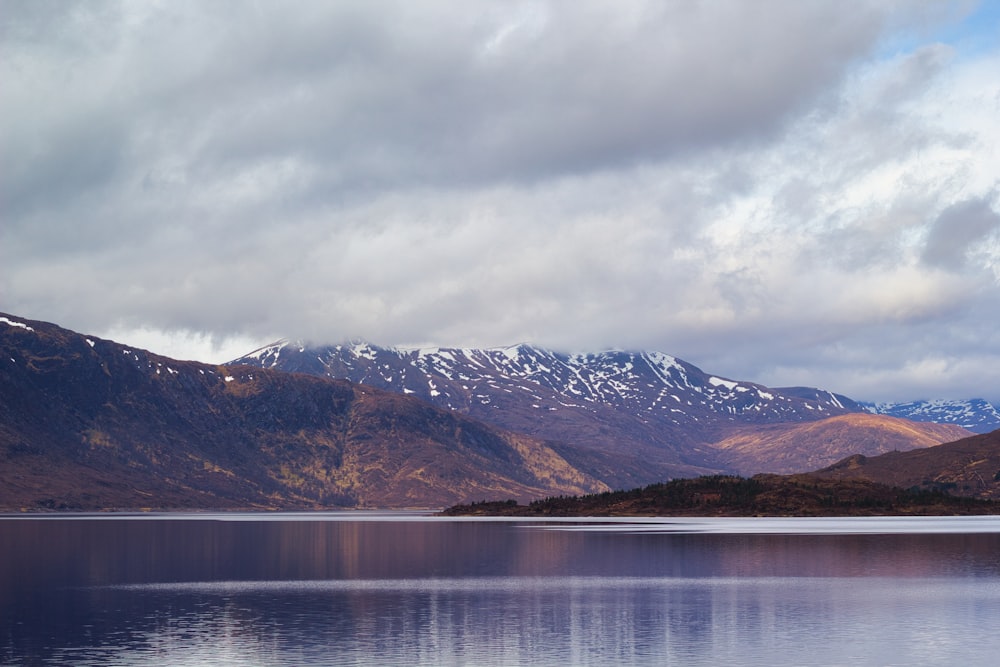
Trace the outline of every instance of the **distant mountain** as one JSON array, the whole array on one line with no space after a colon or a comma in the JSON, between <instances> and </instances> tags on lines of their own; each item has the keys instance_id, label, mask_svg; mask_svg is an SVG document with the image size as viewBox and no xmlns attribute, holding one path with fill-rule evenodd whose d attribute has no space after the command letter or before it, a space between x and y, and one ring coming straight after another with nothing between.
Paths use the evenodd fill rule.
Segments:
<instances>
[{"instance_id":1,"label":"distant mountain","mask_svg":"<svg viewBox=\"0 0 1000 667\"><path fill-rule=\"evenodd\" d=\"M417 399L347 382L276 371L178 361L95 337L83 336L51 324L0 314L0 505L1 509L204 508L287 508L348 506L433 507L489 497L532 497L608 489L603 482L575 468L546 443L434 407Z\"/></svg>"},{"instance_id":2,"label":"distant mountain","mask_svg":"<svg viewBox=\"0 0 1000 667\"><path fill-rule=\"evenodd\" d=\"M616 488L627 488L673 477L688 477L715 472L800 472L831 463L850 453L871 453L927 446L968 435L963 429L928 424L900 427L896 420L868 415L860 404L839 394L806 387L774 388L709 374L683 360L658 352L608 352L568 355L527 345L490 349L433 348L429 349L383 348L363 341L323 347L281 340L232 362L348 380L421 398L439 406L512 430L567 445L557 450L571 462ZM804 426L856 414L857 420L832 420L820 430Z\"/></svg>"},{"instance_id":3,"label":"distant mountain","mask_svg":"<svg viewBox=\"0 0 1000 667\"><path fill-rule=\"evenodd\" d=\"M840 480L865 480L905 488L946 491L954 495L1000 500L1000 429L990 433L973 436L929 448L903 452L893 452L871 457L854 455L813 474Z\"/></svg>"},{"instance_id":4,"label":"distant mountain","mask_svg":"<svg viewBox=\"0 0 1000 667\"><path fill-rule=\"evenodd\" d=\"M971 399L969 400L928 400L900 403L862 403L864 408L872 413L898 417L915 421L957 425L976 433L988 433L1000 428L1000 408L983 399Z\"/></svg>"}]
</instances>

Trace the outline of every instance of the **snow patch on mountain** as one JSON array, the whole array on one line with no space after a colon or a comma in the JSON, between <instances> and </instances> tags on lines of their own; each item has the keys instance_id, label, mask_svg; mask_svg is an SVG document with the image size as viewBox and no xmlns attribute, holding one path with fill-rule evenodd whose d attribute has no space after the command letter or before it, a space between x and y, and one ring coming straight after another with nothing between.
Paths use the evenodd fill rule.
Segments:
<instances>
[{"instance_id":1,"label":"snow patch on mountain","mask_svg":"<svg viewBox=\"0 0 1000 667\"><path fill-rule=\"evenodd\" d=\"M34 329L33 328L21 322L18 322L5 317L0 316L0 322L4 323L10 326L24 329L33 333Z\"/></svg>"}]
</instances>

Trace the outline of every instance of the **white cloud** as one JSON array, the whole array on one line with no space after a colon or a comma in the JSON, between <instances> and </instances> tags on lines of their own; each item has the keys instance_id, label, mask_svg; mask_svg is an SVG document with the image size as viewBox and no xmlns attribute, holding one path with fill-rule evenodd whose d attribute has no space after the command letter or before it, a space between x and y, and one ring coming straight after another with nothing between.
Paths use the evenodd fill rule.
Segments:
<instances>
[{"instance_id":1,"label":"white cloud","mask_svg":"<svg viewBox=\"0 0 1000 667\"><path fill-rule=\"evenodd\" d=\"M192 360L220 364L233 360L246 354L275 340L256 339L244 336L215 337L209 334L187 330L164 330L145 327L132 328L124 327L112 327L93 334L103 338L179 360Z\"/></svg>"}]
</instances>

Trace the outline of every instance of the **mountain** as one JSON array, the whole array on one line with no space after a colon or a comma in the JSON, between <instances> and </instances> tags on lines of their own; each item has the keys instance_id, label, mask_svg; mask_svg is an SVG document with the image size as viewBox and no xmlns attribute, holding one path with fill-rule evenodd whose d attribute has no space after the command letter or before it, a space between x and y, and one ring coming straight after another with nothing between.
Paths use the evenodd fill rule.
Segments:
<instances>
[{"instance_id":1,"label":"mountain","mask_svg":"<svg viewBox=\"0 0 1000 667\"><path fill-rule=\"evenodd\" d=\"M831 464L851 454L907 449L958 437L934 425L909 422L891 438L875 432L901 420L869 414L848 398L811 388L775 389L708 374L685 362L659 353L616 352L582 355L559 354L524 345L494 350L390 350L363 344L317 348L284 343L265 348L233 364L213 365L171 359L46 323L0 314L0 509L430 507L495 498L527 499L634 487L670 479L746 470L804 470Z\"/></svg>"},{"instance_id":2,"label":"mountain","mask_svg":"<svg viewBox=\"0 0 1000 667\"><path fill-rule=\"evenodd\" d=\"M929 448L903 452L893 452L871 457L859 455L851 456L813 474L837 480L858 479L906 488L941 490L957 495L1000 500L1000 429L990 433L977 435Z\"/></svg>"},{"instance_id":3,"label":"mountain","mask_svg":"<svg viewBox=\"0 0 1000 667\"><path fill-rule=\"evenodd\" d=\"M863 407L872 413L893 416L916 421L958 425L973 432L984 434L1000 428L1000 408L983 399L971 399L969 400L928 400L899 403L862 403Z\"/></svg>"},{"instance_id":4,"label":"mountain","mask_svg":"<svg viewBox=\"0 0 1000 667\"><path fill-rule=\"evenodd\" d=\"M581 409L594 412L603 407L639 414L673 431L694 426L809 421L832 415L864 410L861 405L846 397L815 389L801 388L775 389L707 374L691 364L659 352L610 351L586 354L563 354L524 344L495 349L439 348L411 349L385 348L362 342L340 345L313 347L281 341L232 362L345 379L420 397L439 406L470 413L492 414L501 408L495 403L501 393L514 394L520 402L528 401L534 415L566 409Z\"/></svg>"},{"instance_id":5,"label":"mountain","mask_svg":"<svg viewBox=\"0 0 1000 667\"><path fill-rule=\"evenodd\" d=\"M102 509L107 508L304 508L343 506L432 507L489 497L535 498L543 495L600 491L608 485L568 463L554 448L538 439L484 424L454 411L438 409L418 399L348 382L269 370L178 361L102 339L80 335L51 324L0 314L0 508Z\"/></svg>"},{"instance_id":6,"label":"mountain","mask_svg":"<svg viewBox=\"0 0 1000 667\"><path fill-rule=\"evenodd\" d=\"M955 426L917 425L868 414L862 405L842 395L806 387L772 388L709 374L687 362L659 352L609 352L569 355L525 345L491 349L432 348L428 349L385 348L363 342L321 346L279 341L232 362L343 379L418 397L437 405L513 431L567 444L558 450L568 461L616 488L629 488L664 479L720 472L801 472L834 462L849 454L911 449L963 437L969 433Z\"/></svg>"}]
</instances>

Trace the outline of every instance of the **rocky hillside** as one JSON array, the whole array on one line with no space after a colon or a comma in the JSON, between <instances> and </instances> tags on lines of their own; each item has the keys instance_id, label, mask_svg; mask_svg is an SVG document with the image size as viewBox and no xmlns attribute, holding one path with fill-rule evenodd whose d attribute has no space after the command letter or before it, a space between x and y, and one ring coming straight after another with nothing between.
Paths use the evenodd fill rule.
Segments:
<instances>
[{"instance_id":1,"label":"rocky hillside","mask_svg":"<svg viewBox=\"0 0 1000 667\"><path fill-rule=\"evenodd\" d=\"M83 336L47 323L0 314L0 509L202 508L277 508L353 506L431 507L494 496L525 498L608 489L604 483L571 465L557 450L537 439L488 426L453 411L437 409L418 399L347 382L268 370L177 361L94 337Z\"/></svg>"}]
</instances>

